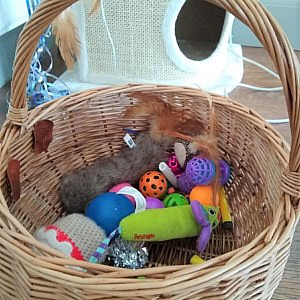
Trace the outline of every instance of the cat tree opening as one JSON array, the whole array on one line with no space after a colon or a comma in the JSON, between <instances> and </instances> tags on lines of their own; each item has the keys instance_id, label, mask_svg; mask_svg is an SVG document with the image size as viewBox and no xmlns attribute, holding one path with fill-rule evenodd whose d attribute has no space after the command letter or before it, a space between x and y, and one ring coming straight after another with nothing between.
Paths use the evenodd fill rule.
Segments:
<instances>
[{"instance_id":1,"label":"cat tree opening","mask_svg":"<svg viewBox=\"0 0 300 300\"><path fill-rule=\"evenodd\" d=\"M226 11L205 1L193 0L187 0L183 5L177 17L175 24L175 34L178 45L183 54L189 59L198 61L206 59L211 56L216 49L220 41L224 25Z\"/></svg>"}]
</instances>

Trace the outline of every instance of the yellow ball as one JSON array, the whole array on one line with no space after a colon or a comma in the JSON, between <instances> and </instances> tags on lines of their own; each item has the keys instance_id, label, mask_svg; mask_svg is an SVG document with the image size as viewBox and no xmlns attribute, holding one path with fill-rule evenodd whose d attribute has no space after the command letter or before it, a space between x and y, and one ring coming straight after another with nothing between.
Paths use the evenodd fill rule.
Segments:
<instances>
[{"instance_id":1,"label":"yellow ball","mask_svg":"<svg viewBox=\"0 0 300 300\"><path fill-rule=\"evenodd\" d=\"M204 260L200 257L197 255L193 255L191 259L190 258L190 263L193 264L201 264L205 262L205 260Z\"/></svg>"}]
</instances>

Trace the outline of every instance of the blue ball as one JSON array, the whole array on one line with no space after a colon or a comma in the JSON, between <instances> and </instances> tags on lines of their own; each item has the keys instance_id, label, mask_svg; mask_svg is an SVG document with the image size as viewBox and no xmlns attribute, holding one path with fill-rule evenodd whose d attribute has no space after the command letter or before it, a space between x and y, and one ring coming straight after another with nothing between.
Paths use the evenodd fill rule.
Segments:
<instances>
[{"instance_id":1,"label":"blue ball","mask_svg":"<svg viewBox=\"0 0 300 300\"><path fill-rule=\"evenodd\" d=\"M135 207L127 197L121 194L117 194L112 192L107 192L96 197L88 204L85 211L85 215L95 221L106 233L108 235L119 226L120 221L127 216L135 212Z\"/></svg>"}]
</instances>

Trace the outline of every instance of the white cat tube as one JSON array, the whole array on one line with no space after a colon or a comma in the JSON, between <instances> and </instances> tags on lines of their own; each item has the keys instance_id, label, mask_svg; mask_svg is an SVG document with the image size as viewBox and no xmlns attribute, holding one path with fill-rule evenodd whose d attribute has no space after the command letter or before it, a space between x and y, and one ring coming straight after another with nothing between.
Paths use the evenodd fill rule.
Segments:
<instances>
[{"instance_id":1,"label":"white cat tube","mask_svg":"<svg viewBox=\"0 0 300 300\"><path fill-rule=\"evenodd\" d=\"M184 55L178 45L175 33L175 29L176 21L181 10L186 0L171 0L167 7L164 18L162 26L162 33L165 44L166 53L171 61L183 72L196 73L206 73L213 69L214 73L216 68L222 69L226 62L224 59L228 46L230 35L231 35L234 18L234 16L228 13L225 14L225 18L223 27L220 39L214 52L206 59L199 61L194 60L190 59Z\"/></svg>"}]
</instances>

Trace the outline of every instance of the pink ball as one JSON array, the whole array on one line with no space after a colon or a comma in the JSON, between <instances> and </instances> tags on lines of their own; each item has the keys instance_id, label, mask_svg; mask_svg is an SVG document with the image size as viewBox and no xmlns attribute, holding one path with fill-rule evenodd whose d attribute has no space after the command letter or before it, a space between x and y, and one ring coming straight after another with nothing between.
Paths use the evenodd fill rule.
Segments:
<instances>
[{"instance_id":1,"label":"pink ball","mask_svg":"<svg viewBox=\"0 0 300 300\"><path fill-rule=\"evenodd\" d=\"M119 192L122 188L127 187L131 187L133 186L129 183L125 183L127 182L123 183L120 183L116 185L109 190L109 192L113 192L115 193ZM135 200L133 196L125 195L123 196L125 196L131 201L135 208L136 204Z\"/></svg>"},{"instance_id":2,"label":"pink ball","mask_svg":"<svg viewBox=\"0 0 300 300\"><path fill-rule=\"evenodd\" d=\"M152 197L146 197L146 200L147 204L146 209L154 209L165 208L165 207L162 201L156 198Z\"/></svg>"}]
</instances>

